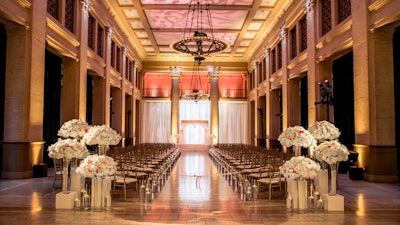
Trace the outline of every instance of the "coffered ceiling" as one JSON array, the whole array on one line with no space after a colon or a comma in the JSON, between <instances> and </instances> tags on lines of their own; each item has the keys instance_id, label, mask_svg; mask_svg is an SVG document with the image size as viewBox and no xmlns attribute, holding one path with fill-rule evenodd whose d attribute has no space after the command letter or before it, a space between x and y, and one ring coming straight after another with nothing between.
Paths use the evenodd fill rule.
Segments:
<instances>
[{"instance_id":1,"label":"coffered ceiling","mask_svg":"<svg viewBox=\"0 0 400 225\"><path fill-rule=\"evenodd\" d=\"M172 42L183 37L184 28L188 12L188 6L191 0L104 0L105 4L109 6L110 10L114 14L117 22L123 29L135 45L138 54L143 62L160 62L173 61L186 62L193 61L193 57L180 54L171 49L169 46ZM264 38L273 26L282 11L291 1L282 0L196 0L204 3L209 1L213 28L214 30L214 37L224 40L229 43L231 47L223 52L206 59L216 62L248 62L256 49L263 48L262 43Z\"/></svg>"}]
</instances>

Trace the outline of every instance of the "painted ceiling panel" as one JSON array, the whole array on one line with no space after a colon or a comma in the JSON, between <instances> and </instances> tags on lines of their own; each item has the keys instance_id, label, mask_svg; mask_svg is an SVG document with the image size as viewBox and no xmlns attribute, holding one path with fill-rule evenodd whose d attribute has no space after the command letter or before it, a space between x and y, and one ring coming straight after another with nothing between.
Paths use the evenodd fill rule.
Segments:
<instances>
[{"instance_id":1,"label":"painted ceiling panel","mask_svg":"<svg viewBox=\"0 0 400 225\"><path fill-rule=\"evenodd\" d=\"M205 3L207 2L211 4L212 5L251 5L253 2L253 0L210 0L208 1L204 0L200 0L200 2ZM189 4L191 0L141 0L141 2L143 5L148 4ZM122 1L124 0L119 0Z\"/></svg>"},{"instance_id":2,"label":"painted ceiling panel","mask_svg":"<svg viewBox=\"0 0 400 225\"><path fill-rule=\"evenodd\" d=\"M168 28L183 29L190 26L190 22L187 26L186 24L187 16L188 12L184 10L145 10L146 15L149 20L150 28L157 29L164 29ZM242 27L247 15L247 11L243 10L237 10L233 12L226 10L211 10L212 24L214 30L221 29L236 30L240 30ZM203 22L203 28L209 29L208 20L204 19Z\"/></svg>"},{"instance_id":3,"label":"painted ceiling panel","mask_svg":"<svg viewBox=\"0 0 400 225\"><path fill-rule=\"evenodd\" d=\"M148 61L168 61L172 54L176 53L168 48L171 43L180 39L184 36L185 24L187 24L188 16L189 4L199 3L203 9L209 4L212 26L215 35L212 35L210 31L206 13L203 19L203 30L199 29L210 36L226 41L231 47L221 53L217 54L218 60L230 62L233 58L235 62L244 60L249 62L254 52L247 49L258 49L263 46L258 46L274 26L273 23L279 23L279 15L288 8L292 1L280 0L102 0L109 8L112 14L117 16L118 25L124 27L124 31L135 43L135 49L139 54L141 60ZM187 35L193 36L194 30L199 28L195 25ZM192 56L187 59L180 58L180 60L192 60Z\"/></svg>"}]
</instances>

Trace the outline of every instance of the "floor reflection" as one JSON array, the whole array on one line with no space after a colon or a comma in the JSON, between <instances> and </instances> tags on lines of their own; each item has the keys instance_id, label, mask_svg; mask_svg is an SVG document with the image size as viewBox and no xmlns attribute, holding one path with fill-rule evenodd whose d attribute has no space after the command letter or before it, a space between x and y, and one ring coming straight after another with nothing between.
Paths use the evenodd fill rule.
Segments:
<instances>
[{"instance_id":1,"label":"floor reflection","mask_svg":"<svg viewBox=\"0 0 400 225\"><path fill-rule=\"evenodd\" d=\"M181 157L178 165L175 169L179 170L177 182L179 183L178 187L179 199L181 201L189 201L202 202L210 200L210 192L211 188L210 183L210 178L211 172L210 163L207 154L199 152L194 152L189 154L184 152Z\"/></svg>"},{"instance_id":2,"label":"floor reflection","mask_svg":"<svg viewBox=\"0 0 400 225\"><path fill-rule=\"evenodd\" d=\"M352 224L379 224L383 225L400 224L400 186L395 184L374 183L360 180L350 180L348 174L338 174L339 185L338 193L345 197L345 212L330 212L299 214L286 212L285 200L275 195L272 200L268 200L267 192L261 192L257 201L241 201L239 196L229 184L225 177L220 175L216 167L209 158L207 151L182 151L182 155L176 163L160 191L154 194L153 202L146 203L139 200L139 193L133 190L128 193L128 199L124 202L122 190L113 193L111 211L103 212L60 210L55 209L55 196L61 189L52 189L53 175L51 171L48 177L17 180L0 180L0 224L20 225L33 224L55 224L59 225L76 224L100 224L137 225L190 224L209 225L286 224L329 225ZM198 182L196 186L196 176L200 176Z\"/></svg>"}]
</instances>

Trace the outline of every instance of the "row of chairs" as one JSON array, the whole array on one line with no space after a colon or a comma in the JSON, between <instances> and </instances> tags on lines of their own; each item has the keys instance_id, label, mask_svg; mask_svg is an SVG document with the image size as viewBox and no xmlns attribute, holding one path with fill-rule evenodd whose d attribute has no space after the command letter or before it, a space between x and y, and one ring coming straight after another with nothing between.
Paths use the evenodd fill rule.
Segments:
<instances>
[{"instance_id":1,"label":"row of chairs","mask_svg":"<svg viewBox=\"0 0 400 225\"><path fill-rule=\"evenodd\" d=\"M118 163L118 169L114 176L112 183L113 190L119 188L123 190L124 200L126 200L128 190L139 190L139 183L149 182L149 181L156 177L165 176L169 174L173 165L180 154L179 150L175 148L170 144L158 143L146 144L148 143L131 146L114 148L109 152L109 156L113 158Z\"/></svg>"},{"instance_id":2,"label":"row of chairs","mask_svg":"<svg viewBox=\"0 0 400 225\"><path fill-rule=\"evenodd\" d=\"M268 191L268 199L272 200L272 191L277 190L281 191L281 196L285 196L286 192L286 181L279 171L279 167L292 156L289 154L284 154L280 149L270 149L242 144L219 144L216 148L210 149L210 155L217 163L220 166L221 170L232 174L238 174L243 180L257 185L259 191Z\"/></svg>"}]
</instances>

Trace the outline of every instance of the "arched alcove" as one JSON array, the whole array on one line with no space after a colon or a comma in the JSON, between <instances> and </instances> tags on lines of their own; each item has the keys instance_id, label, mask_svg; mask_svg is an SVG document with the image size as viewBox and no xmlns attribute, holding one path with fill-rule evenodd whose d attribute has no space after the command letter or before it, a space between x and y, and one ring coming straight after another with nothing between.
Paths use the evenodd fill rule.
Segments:
<instances>
[{"instance_id":1,"label":"arched alcove","mask_svg":"<svg viewBox=\"0 0 400 225\"><path fill-rule=\"evenodd\" d=\"M182 120L181 122L179 138L179 143L182 144L188 144L187 141L188 137L186 137L187 132L184 131L188 128L190 129L191 128L187 126L195 126L203 128L204 132L204 134L203 143L195 143L198 144L210 144L210 140L209 123L207 120Z\"/></svg>"}]
</instances>

